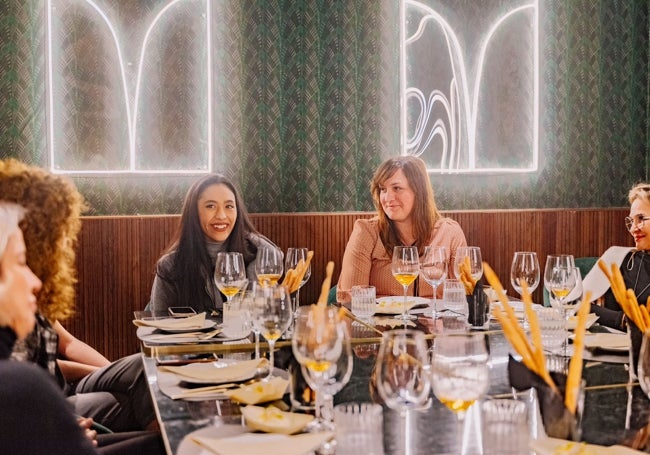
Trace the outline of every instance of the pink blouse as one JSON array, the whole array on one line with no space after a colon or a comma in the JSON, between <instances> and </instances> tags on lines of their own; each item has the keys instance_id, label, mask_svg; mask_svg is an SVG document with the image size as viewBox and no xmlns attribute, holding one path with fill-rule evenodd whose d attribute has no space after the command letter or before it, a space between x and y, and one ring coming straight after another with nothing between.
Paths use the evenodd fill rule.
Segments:
<instances>
[{"instance_id":1,"label":"pink blouse","mask_svg":"<svg viewBox=\"0 0 650 455\"><path fill-rule=\"evenodd\" d=\"M353 285L375 285L377 297L403 295L403 288L394 278L391 271L392 257L388 254L381 241L379 234L378 217L368 219L360 219L356 221L345 250L342 263L342 268L337 287L337 302L347 303L351 300L350 291ZM459 224L450 218L440 218L435 225L431 245L446 246L448 258L448 276L453 277L453 264L456 248L467 245L465 236ZM418 278L419 295L425 297L432 297L433 288L423 279ZM416 286L411 285L408 292L412 294Z\"/></svg>"}]
</instances>

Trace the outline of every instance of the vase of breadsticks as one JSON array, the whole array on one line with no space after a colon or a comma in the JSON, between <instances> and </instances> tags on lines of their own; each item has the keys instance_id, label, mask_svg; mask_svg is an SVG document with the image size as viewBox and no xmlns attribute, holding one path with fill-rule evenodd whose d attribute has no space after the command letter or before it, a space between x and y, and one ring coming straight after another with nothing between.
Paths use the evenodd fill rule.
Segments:
<instances>
[{"instance_id":1,"label":"vase of breadsticks","mask_svg":"<svg viewBox=\"0 0 650 455\"><path fill-rule=\"evenodd\" d=\"M511 386L517 390L536 389L540 410L545 431L548 436L562 439L579 440L581 433L580 425L584 398L584 382L582 378L584 339L590 305L588 292L578 310L574 341L574 353L570 360L567 374L549 371L547 365L542 343L541 331L537 315L533 308L532 298L525 282L522 287L522 298L526 315L529 325L529 335L523 328L507 298L499 279L489 265L484 264L484 273L488 282L496 292L501 305L494 308L494 316L501 325L505 336L516 353L521 357L521 361L516 360L511 355L508 366L508 373Z\"/></svg>"},{"instance_id":2,"label":"vase of breadsticks","mask_svg":"<svg viewBox=\"0 0 650 455\"><path fill-rule=\"evenodd\" d=\"M489 328L489 313L490 315L489 299L478 279L476 279L472 276L470 262L470 258L466 255L464 259L459 265L459 279L462 283L465 289L466 298L468 305L468 322L472 329L476 329L485 330Z\"/></svg>"},{"instance_id":3,"label":"vase of breadsticks","mask_svg":"<svg viewBox=\"0 0 650 455\"><path fill-rule=\"evenodd\" d=\"M601 258L597 264L601 270L608 278L614 296L625 314L627 321L627 327L630 338L631 345L630 350L630 374L636 377L642 341L644 334L650 327L650 315L647 307L648 301L644 305L640 305L633 289L626 289L625 283L619 268L614 262L608 267Z\"/></svg>"}]
</instances>

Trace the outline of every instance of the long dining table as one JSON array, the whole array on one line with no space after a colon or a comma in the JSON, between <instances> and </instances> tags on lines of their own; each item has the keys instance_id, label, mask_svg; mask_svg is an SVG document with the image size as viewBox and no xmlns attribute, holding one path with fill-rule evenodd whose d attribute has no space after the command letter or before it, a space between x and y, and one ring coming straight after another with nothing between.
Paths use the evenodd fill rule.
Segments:
<instances>
[{"instance_id":1,"label":"long dining table","mask_svg":"<svg viewBox=\"0 0 650 455\"><path fill-rule=\"evenodd\" d=\"M241 425L239 406L226 399L201 402L170 398L160 389L158 365L161 359L183 358L189 355L213 355L219 358L252 358L255 348L252 336L239 340L223 342L216 338L194 342L152 341L141 340L142 358L166 449L168 454L177 454L180 446L187 447L186 436L208 426L218 434L219 428L231 425ZM647 437L650 412L650 401L630 374L627 362L628 355L600 355L586 352L583 369L583 378L586 384L584 406L581 423L583 441L598 445L630 444L632 440ZM385 454L460 454L456 417L431 394L431 398L423 409L409 412L405 423L401 414L383 405L384 425L383 440ZM349 382L335 397L335 403L373 401L377 395L370 384L382 331L403 327L390 317L376 317L371 323L349 319L354 356L353 372ZM513 391L508 378L508 360L513 351L496 321L491 321L489 329L484 331L489 348L489 389L486 397L510 397ZM457 331L464 325L453 315L441 313L436 321L421 311L407 327L425 332L428 341L445 333ZM292 357L290 340L281 340L276 343L276 369L286 370ZM472 419L465 422L467 436L478 439L479 428L471 428ZM470 453L483 453L478 442ZM263 354L269 347L262 340L260 346ZM146 313L138 313L136 317L154 316ZM603 330L596 323L590 330ZM210 414L206 420L205 411Z\"/></svg>"}]
</instances>

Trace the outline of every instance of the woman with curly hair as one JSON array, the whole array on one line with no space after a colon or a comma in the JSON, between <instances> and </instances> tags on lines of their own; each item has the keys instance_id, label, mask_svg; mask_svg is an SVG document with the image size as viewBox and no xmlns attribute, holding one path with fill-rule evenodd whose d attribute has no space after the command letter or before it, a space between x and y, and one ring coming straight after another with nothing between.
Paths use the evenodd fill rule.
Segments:
<instances>
[{"instance_id":1,"label":"woman with curly hair","mask_svg":"<svg viewBox=\"0 0 650 455\"><path fill-rule=\"evenodd\" d=\"M129 431L155 428L157 424L141 360L138 354L111 362L97 351L68 332L59 322L73 315L76 277L75 262L75 248L81 224L80 215L85 206L83 198L71 181L41 169L11 159L0 161L0 199L22 205L27 211L21 224L27 248L27 263L43 283L37 298L38 313L36 329L21 343L17 343L11 356L15 359L35 362L52 374L74 403L77 414L89 417L115 431Z\"/></svg>"},{"instance_id":2,"label":"woman with curly hair","mask_svg":"<svg viewBox=\"0 0 650 455\"><path fill-rule=\"evenodd\" d=\"M222 308L224 298L216 287L213 278L217 254L222 251L242 253L247 271L247 276L252 282L256 281L254 263L258 247L277 248L273 243L255 229L248 215L244 203L232 182L221 174L209 174L195 182L188 191L184 202L178 231L166 254L159 259L151 293L150 310L166 312L169 307L178 306L191 306L198 312L211 312Z\"/></svg>"}]
</instances>

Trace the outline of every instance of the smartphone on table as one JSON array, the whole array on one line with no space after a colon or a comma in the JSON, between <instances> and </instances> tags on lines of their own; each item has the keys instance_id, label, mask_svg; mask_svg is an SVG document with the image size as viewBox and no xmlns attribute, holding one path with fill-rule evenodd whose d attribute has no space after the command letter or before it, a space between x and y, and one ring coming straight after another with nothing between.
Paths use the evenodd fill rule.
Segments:
<instances>
[{"instance_id":1,"label":"smartphone on table","mask_svg":"<svg viewBox=\"0 0 650 455\"><path fill-rule=\"evenodd\" d=\"M196 314L196 311L191 307L186 307L169 307L168 310L169 314L173 317L178 317L176 318L192 316Z\"/></svg>"}]
</instances>

